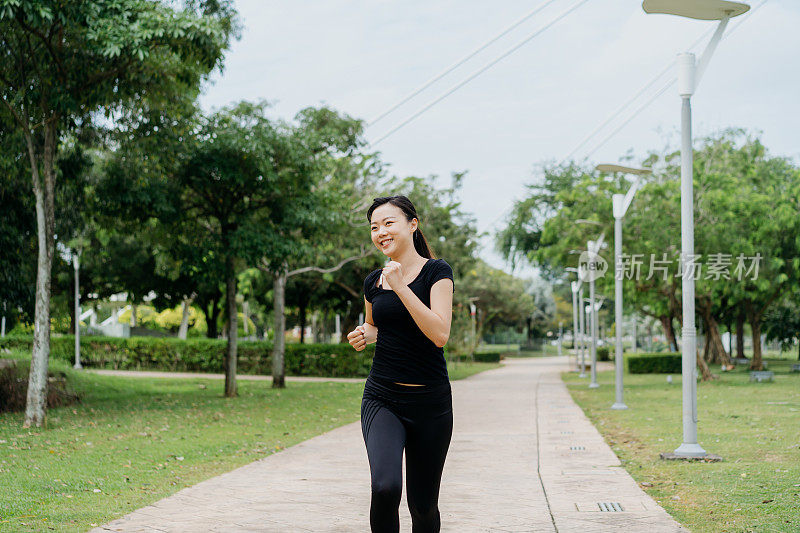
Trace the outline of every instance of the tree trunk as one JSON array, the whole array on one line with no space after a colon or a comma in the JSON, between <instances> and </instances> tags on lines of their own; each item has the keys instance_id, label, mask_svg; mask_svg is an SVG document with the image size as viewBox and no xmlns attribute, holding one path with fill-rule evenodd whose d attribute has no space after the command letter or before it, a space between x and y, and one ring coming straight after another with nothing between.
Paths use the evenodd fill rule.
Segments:
<instances>
[{"instance_id":1,"label":"tree trunk","mask_svg":"<svg viewBox=\"0 0 800 533\"><path fill-rule=\"evenodd\" d=\"M665 334L669 350L673 352L677 352L678 350L673 326L671 317L667 315L658 316Z\"/></svg>"},{"instance_id":2,"label":"tree trunk","mask_svg":"<svg viewBox=\"0 0 800 533\"><path fill-rule=\"evenodd\" d=\"M273 378L272 385L273 388L285 388L285 366L284 362L285 346L285 291L287 274L284 270L274 277L274 326L275 330L272 359L272 374Z\"/></svg>"},{"instance_id":3,"label":"tree trunk","mask_svg":"<svg viewBox=\"0 0 800 533\"><path fill-rule=\"evenodd\" d=\"M311 314L311 342L315 343L319 342L319 331L317 328L317 311L313 311Z\"/></svg>"},{"instance_id":4,"label":"tree trunk","mask_svg":"<svg viewBox=\"0 0 800 533\"><path fill-rule=\"evenodd\" d=\"M137 305L134 303L131 304L131 309L130 326L132 327L136 327L137 325L137 319L136 315L137 311Z\"/></svg>"},{"instance_id":5,"label":"tree trunk","mask_svg":"<svg viewBox=\"0 0 800 533\"><path fill-rule=\"evenodd\" d=\"M697 365L701 373L701 378L703 382L708 381L716 378L716 376L712 374L708 366L708 365L703 357L697 357Z\"/></svg>"},{"instance_id":6,"label":"tree trunk","mask_svg":"<svg viewBox=\"0 0 800 533\"><path fill-rule=\"evenodd\" d=\"M237 337L238 333L236 297L237 281L233 267L233 258L228 258L227 263L226 298L228 319L228 337L225 361L225 397L237 397L237 392L236 376L237 368Z\"/></svg>"},{"instance_id":7,"label":"tree trunk","mask_svg":"<svg viewBox=\"0 0 800 533\"><path fill-rule=\"evenodd\" d=\"M317 325L315 341L317 343L323 343L327 342L327 330L328 310L321 310L318 314Z\"/></svg>"},{"instance_id":8,"label":"tree trunk","mask_svg":"<svg viewBox=\"0 0 800 533\"><path fill-rule=\"evenodd\" d=\"M207 326L207 330L206 337L213 339L218 338L218 322L219 312L218 299L214 296L210 301L206 310L205 310Z\"/></svg>"},{"instance_id":9,"label":"tree trunk","mask_svg":"<svg viewBox=\"0 0 800 533\"><path fill-rule=\"evenodd\" d=\"M182 317L181 322L178 333L178 339L186 340L188 332L188 324L189 320L190 308L193 298L185 298L182 303Z\"/></svg>"},{"instance_id":10,"label":"tree trunk","mask_svg":"<svg viewBox=\"0 0 800 533\"><path fill-rule=\"evenodd\" d=\"M362 308L358 304L361 300L356 300L356 304L350 305L346 314L344 314L340 323L341 331L341 336L339 342L347 342L346 335L358 325L358 315L362 312Z\"/></svg>"},{"instance_id":11,"label":"tree trunk","mask_svg":"<svg viewBox=\"0 0 800 533\"><path fill-rule=\"evenodd\" d=\"M300 336L300 340L299 338L301 344L305 343L305 331L307 323L307 305L305 301L302 301L299 307Z\"/></svg>"},{"instance_id":12,"label":"tree trunk","mask_svg":"<svg viewBox=\"0 0 800 533\"><path fill-rule=\"evenodd\" d=\"M751 312L750 316L751 334L753 345L753 354L750 366L750 370L763 370L761 343L761 332L760 330L761 326L760 322L761 316Z\"/></svg>"},{"instance_id":13,"label":"tree trunk","mask_svg":"<svg viewBox=\"0 0 800 533\"><path fill-rule=\"evenodd\" d=\"M699 310L703 318L706 332L706 344L709 345L709 349L710 361L727 366L731 366L731 361L724 347L719 331L718 324L711 313L708 305L699 305Z\"/></svg>"},{"instance_id":14,"label":"tree trunk","mask_svg":"<svg viewBox=\"0 0 800 533\"><path fill-rule=\"evenodd\" d=\"M527 333L526 337L528 346L533 346L533 320L529 315L525 320L527 329Z\"/></svg>"},{"instance_id":15,"label":"tree trunk","mask_svg":"<svg viewBox=\"0 0 800 533\"><path fill-rule=\"evenodd\" d=\"M25 133L26 141L31 168L35 202L38 247L34 329L32 352L24 423L23 427L42 426L46 419L46 405L50 344L50 304L52 265L54 250L54 204L55 174L53 166L57 139L55 116L44 125L44 144L42 158L42 176L39 170L38 159L35 154L34 141L29 129Z\"/></svg>"},{"instance_id":16,"label":"tree trunk","mask_svg":"<svg viewBox=\"0 0 800 533\"><path fill-rule=\"evenodd\" d=\"M744 349L744 331L745 317L743 312L739 310L736 320L736 342L737 358L745 358Z\"/></svg>"},{"instance_id":17,"label":"tree trunk","mask_svg":"<svg viewBox=\"0 0 800 533\"><path fill-rule=\"evenodd\" d=\"M474 360L474 354L481 341L480 341L484 333L485 323L486 323L484 314L481 309L476 307L475 328L475 333L472 339L469 354L472 360Z\"/></svg>"}]
</instances>

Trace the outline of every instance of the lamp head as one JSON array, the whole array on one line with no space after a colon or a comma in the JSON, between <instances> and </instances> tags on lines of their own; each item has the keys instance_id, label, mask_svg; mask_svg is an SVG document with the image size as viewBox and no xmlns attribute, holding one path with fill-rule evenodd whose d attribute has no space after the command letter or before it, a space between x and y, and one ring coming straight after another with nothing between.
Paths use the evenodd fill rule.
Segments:
<instances>
[{"instance_id":1,"label":"lamp head","mask_svg":"<svg viewBox=\"0 0 800 533\"><path fill-rule=\"evenodd\" d=\"M725 18L733 18L746 12L751 8L748 4L724 0L643 0L642 7L647 14L671 14L684 17L702 20L721 20Z\"/></svg>"},{"instance_id":2,"label":"lamp head","mask_svg":"<svg viewBox=\"0 0 800 533\"><path fill-rule=\"evenodd\" d=\"M620 172L630 174L640 175L644 175L651 174L652 170L648 169L644 169L628 167L614 164L600 164L596 166L596 170L603 172Z\"/></svg>"}]
</instances>

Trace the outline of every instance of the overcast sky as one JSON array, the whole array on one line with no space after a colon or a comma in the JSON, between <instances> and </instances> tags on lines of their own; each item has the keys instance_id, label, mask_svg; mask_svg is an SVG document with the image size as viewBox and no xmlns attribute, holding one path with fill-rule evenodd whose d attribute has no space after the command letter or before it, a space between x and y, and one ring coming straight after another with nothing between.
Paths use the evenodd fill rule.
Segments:
<instances>
[{"instance_id":1,"label":"overcast sky","mask_svg":"<svg viewBox=\"0 0 800 533\"><path fill-rule=\"evenodd\" d=\"M477 56L368 130L366 138L372 142L439 96L579 3L575 10L484 73L375 146L394 175L439 176L438 186L450 185L450 172L467 171L461 195L464 209L476 215L481 232L496 229L514 201L524 194L524 185L535 181L537 164L564 160L580 142L700 37L714 28L715 23L662 15L646 15L637 0L553 0L547 7ZM350 115L368 121L545 2L452 0L288 1L240 0L236 4L245 28L227 55L223 75L216 75L201 100L207 110L241 100L266 99L274 104L274 115L289 119L303 107L325 104ZM800 160L800 145L797 124L800 113L800 2L789 0L752 1L753 13L732 20L692 101L695 137L727 127L743 127L760 134L771 153ZM676 74L673 68L574 156L594 163L619 161L629 151L640 157L648 150L678 145L680 100L674 85L657 98L601 147L588 154ZM495 267L511 270L487 243L480 255ZM692 50L699 56L708 38Z\"/></svg>"}]
</instances>

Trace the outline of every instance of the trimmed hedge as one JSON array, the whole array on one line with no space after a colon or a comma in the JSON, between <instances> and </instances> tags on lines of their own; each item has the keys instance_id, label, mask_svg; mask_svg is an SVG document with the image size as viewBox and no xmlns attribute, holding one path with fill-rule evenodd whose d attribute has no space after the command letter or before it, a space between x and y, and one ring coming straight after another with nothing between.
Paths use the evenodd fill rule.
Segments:
<instances>
[{"instance_id":1,"label":"trimmed hedge","mask_svg":"<svg viewBox=\"0 0 800 533\"><path fill-rule=\"evenodd\" d=\"M131 370L154 370L222 373L227 340L222 339L188 339L141 337L122 338L86 336L81 338L81 363L88 367ZM286 375L297 376L353 377L366 377L370 371L375 345L370 343L362 352L356 352L349 343L335 344L285 344L285 365ZM243 341L238 344L237 372L241 374L271 374L271 361L272 344L265 341ZM74 336L51 336L51 357L71 364L74 360ZM32 337L0 337L0 348L31 350Z\"/></svg>"},{"instance_id":2,"label":"trimmed hedge","mask_svg":"<svg viewBox=\"0 0 800 533\"><path fill-rule=\"evenodd\" d=\"M475 352L474 355L474 359L468 354L461 354L455 357L459 361L465 361L486 362L499 362L501 358L501 352L487 352L483 353Z\"/></svg>"},{"instance_id":3,"label":"trimmed hedge","mask_svg":"<svg viewBox=\"0 0 800 533\"><path fill-rule=\"evenodd\" d=\"M680 374L682 370L682 353L668 352L660 353L640 353L631 355L627 357L628 369L629 373L634 374L659 373L676 374Z\"/></svg>"}]
</instances>

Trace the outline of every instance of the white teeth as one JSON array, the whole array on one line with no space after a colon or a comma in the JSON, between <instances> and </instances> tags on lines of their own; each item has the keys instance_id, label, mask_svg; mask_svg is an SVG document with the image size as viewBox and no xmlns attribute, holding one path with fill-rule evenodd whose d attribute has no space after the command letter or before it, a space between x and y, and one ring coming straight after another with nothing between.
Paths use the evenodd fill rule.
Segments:
<instances>
[{"instance_id":1,"label":"white teeth","mask_svg":"<svg viewBox=\"0 0 800 533\"><path fill-rule=\"evenodd\" d=\"M381 244L382 247L385 247L393 241L393 239L387 239L389 240L382 241Z\"/></svg>"}]
</instances>

